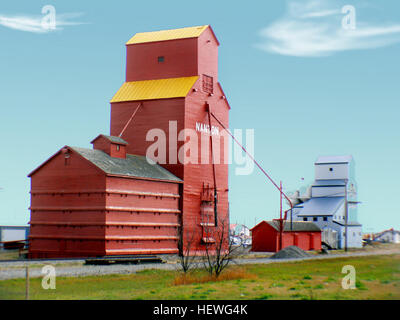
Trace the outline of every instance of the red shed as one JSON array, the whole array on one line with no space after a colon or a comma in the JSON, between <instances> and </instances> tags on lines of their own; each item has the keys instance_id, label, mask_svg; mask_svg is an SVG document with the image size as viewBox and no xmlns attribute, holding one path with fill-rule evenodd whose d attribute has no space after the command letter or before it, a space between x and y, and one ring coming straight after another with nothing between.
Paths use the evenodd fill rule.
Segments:
<instances>
[{"instance_id":1,"label":"red shed","mask_svg":"<svg viewBox=\"0 0 400 320\"><path fill-rule=\"evenodd\" d=\"M213 241L212 235L218 221L223 220L229 227L228 196L228 176L227 137L218 123L209 113L215 115L224 126L228 128L230 107L218 79L218 42L211 26L202 26L135 34L127 43L126 80L111 101L111 136L101 135L92 141L94 150L66 146L28 176L32 178L30 256L37 257L101 255L114 254L177 253L176 226L182 226L185 246L187 235L195 237L194 250L204 250L206 244ZM147 159L151 159L159 165L151 165Z\"/></svg>"},{"instance_id":2,"label":"red shed","mask_svg":"<svg viewBox=\"0 0 400 320\"><path fill-rule=\"evenodd\" d=\"M282 248L294 245L304 250L321 250L321 230L317 225L311 222L292 222L292 231L290 222L284 222L284 231L282 237ZM279 221L262 221L251 229L252 233L252 251L259 252L277 252L279 249Z\"/></svg>"},{"instance_id":3,"label":"red shed","mask_svg":"<svg viewBox=\"0 0 400 320\"><path fill-rule=\"evenodd\" d=\"M157 164L149 164L145 157L127 154L125 150L127 144L122 138L101 135L92 141L94 149L88 149L66 146L30 174L31 180L31 220L29 256L35 258L98 256L122 254L142 254L177 253L177 230L180 212L179 201L179 191L181 180Z\"/></svg>"}]
</instances>

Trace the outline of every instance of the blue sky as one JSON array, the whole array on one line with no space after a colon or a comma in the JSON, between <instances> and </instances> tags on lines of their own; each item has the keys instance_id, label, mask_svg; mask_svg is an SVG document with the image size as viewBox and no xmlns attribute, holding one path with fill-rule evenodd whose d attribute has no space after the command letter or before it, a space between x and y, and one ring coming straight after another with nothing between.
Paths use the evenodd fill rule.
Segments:
<instances>
[{"instance_id":1,"label":"blue sky","mask_svg":"<svg viewBox=\"0 0 400 320\"><path fill-rule=\"evenodd\" d=\"M255 128L255 157L276 181L282 180L286 191L292 191L313 180L313 164L318 155L333 155L352 154L356 162L356 174L359 190L359 221L363 224L365 233L391 227L400 228L400 211L398 207L400 172L399 123L400 75L400 4L397 0L377 1L259 1L237 2L203 0L200 6L184 1L119 1L103 3L96 1L4 1L0 4L0 120L1 126L0 189L0 224L26 224L29 220L29 173L65 144L91 148L89 141L100 133L109 133L110 111L109 100L124 81L125 71L125 42L137 32L211 24L220 42L219 78L232 108L230 115L230 128ZM279 194L258 170L247 176L235 176L233 164L230 169L230 197L231 221L253 225L257 221L275 218L279 213ZM43 5L53 5L59 18L57 29L50 32L37 31ZM340 12L343 5L353 5L356 10L356 28L350 36L343 34L340 24L344 15Z\"/></svg>"}]
</instances>

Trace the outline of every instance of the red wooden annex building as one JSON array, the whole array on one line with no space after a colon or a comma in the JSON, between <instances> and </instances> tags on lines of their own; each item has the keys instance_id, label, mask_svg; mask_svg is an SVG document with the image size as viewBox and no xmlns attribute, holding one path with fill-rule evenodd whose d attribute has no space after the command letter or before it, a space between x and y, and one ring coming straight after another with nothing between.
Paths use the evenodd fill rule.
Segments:
<instances>
[{"instance_id":1,"label":"red wooden annex building","mask_svg":"<svg viewBox=\"0 0 400 320\"><path fill-rule=\"evenodd\" d=\"M292 222L292 226L290 222L286 221L283 226L282 241L282 248L294 245L304 250L321 250L321 230L317 225L311 222ZM257 252L275 252L279 251L280 231L280 224L278 220L273 221L262 221L251 229L252 233L252 251Z\"/></svg>"},{"instance_id":2,"label":"red wooden annex building","mask_svg":"<svg viewBox=\"0 0 400 320\"><path fill-rule=\"evenodd\" d=\"M178 243L179 235L194 237L196 250L204 250L205 245L214 241L210 232L220 220L229 223L228 200L228 164L225 151L228 145L222 134L222 129L214 116L228 129L230 107L218 81L218 41L210 26L202 26L135 34L127 43L126 80L111 100L111 124L110 135L100 135L92 141L93 149L65 146L30 174L31 184L30 257L62 257L97 256L121 254L145 254L178 253Z\"/></svg>"}]
</instances>

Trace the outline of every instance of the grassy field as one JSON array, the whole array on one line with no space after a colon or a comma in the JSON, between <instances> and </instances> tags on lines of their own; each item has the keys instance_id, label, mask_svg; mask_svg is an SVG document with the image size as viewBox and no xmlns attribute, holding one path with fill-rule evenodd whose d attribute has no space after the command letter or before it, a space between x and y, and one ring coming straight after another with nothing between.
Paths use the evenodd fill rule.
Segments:
<instances>
[{"instance_id":1,"label":"grassy field","mask_svg":"<svg viewBox=\"0 0 400 320\"><path fill-rule=\"evenodd\" d=\"M30 279L30 299L192 299L345 299L400 299L400 255L389 256L376 256L345 258L284 263L262 264L230 267L223 275L224 279L220 281L207 281L204 272L198 271L191 274L189 278L191 284L181 284L183 280L178 271L146 270L130 275L95 276L76 278L69 278L57 277L56 290L44 290L41 286L41 279ZM25 280L21 279L0 281L0 299L24 299L25 289ZM344 276L341 272L343 265L353 265L357 273L356 289L343 290L341 286L341 281Z\"/></svg>"}]
</instances>

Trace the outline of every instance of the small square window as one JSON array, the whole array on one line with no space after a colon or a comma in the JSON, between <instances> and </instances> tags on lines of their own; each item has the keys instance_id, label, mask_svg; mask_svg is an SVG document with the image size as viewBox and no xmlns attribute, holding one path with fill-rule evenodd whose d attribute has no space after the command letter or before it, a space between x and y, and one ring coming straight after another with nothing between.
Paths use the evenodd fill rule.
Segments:
<instances>
[{"instance_id":1,"label":"small square window","mask_svg":"<svg viewBox=\"0 0 400 320\"><path fill-rule=\"evenodd\" d=\"M327 221L328 220L327 217L323 217L323 221Z\"/></svg>"},{"instance_id":2,"label":"small square window","mask_svg":"<svg viewBox=\"0 0 400 320\"><path fill-rule=\"evenodd\" d=\"M330 170L332 173L333 169L334 168L329 168L329 172Z\"/></svg>"},{"instance_id":3,"label":"small square window","mask_svg":"<svg viewBox=\"0 0 400 320\"><path fill-rule=\"evenodd\" d=\"M314 221L318 221L318 217L314 217L313 220Z\"/></svg>"},{"instance_id":4,"label":"small square window","mask_svg":"<svg viewBox=\"0 0 400 320\"><path fill-rule=\"evenodd\" d=\"M158 58L158 63L163 63L165 59L164 56L158 56L157 60Z\"/></svg>"},{"instance_id":5,"label":"small square window","mask_svg":"<svg viewBox=\"0 0 400 320\"><path fill-rule=\"evenodd\" d=\"M303 221L307 221L308 220L307 217L303 217Z\"/></svg>"}]
</instances>

